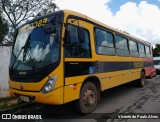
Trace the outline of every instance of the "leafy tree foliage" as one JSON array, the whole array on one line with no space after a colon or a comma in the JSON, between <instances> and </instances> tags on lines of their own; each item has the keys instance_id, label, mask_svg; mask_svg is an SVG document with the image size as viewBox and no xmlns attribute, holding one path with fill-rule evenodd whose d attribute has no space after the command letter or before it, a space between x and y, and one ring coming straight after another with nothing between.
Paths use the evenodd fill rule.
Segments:
<instances>
[{"instance_id":1,"label":"leafy tree foliage","mask_svg":"<svg viewBox=\"0 0 160 122\"><path fill-rule=\"evenodd\" d=\"M28 19L43 15L43 14L50 13L54 11L56 10L54 9L59 9L55 3L54 4L54 0L0 0L0 8L3 12L4 13L4 17L8 23L9 27L13 28L14 31L18 25L19 26L22 22L29 20Z\"/></svg>"},{"instance_id":2,"label":"leafy tree foliage","mask_svg":"<svg viewBox=\"0 0 160 122\"><path fill-rule=\"evenodd\" d=\"M8 30L8 25L7 24L3 19L1 15L2 13L0 10L0 42L1 44L3 40L5 35L6 35L6 34Z\"/></svg>"},{"instance_id":3,"label":"leafy tree foliage","mask_svg":"<svg viewBox=\"0 0 160 122\"><path fill-rule=\"evenodd\" d=\"M156 46L153 50L153 57L155 57L160 56L160 44L156 44Z\"/></svg>"}]
</instances>

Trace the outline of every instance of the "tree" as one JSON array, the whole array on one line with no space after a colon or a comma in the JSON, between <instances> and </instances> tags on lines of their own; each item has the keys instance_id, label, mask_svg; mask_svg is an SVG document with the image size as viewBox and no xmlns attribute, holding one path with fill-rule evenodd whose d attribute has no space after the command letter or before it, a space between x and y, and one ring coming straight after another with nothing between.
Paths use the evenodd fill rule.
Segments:
<instances>
[{"instance_id":1,"label":"tree","mask_svg":"<svg viewBox=\"0 0 160 122\"><path fill-rule=\"evenodd\" d=\"M27 20L35 17L40 16L47 13L51 13L52 12L56 10L54 9L58 9L57 5L54 2L54 0L0 0L0 10L1 8L3 12L6 20L11 28L13 28L14 31L18 25L19 26L22 22L27 21Z\"/></svg>"},{"instance_id":2,"label":"tree","mask_svg":"<svg viewBox=\"0 0 160 122\"><path fill-rule=\"evenodd\" d=\"M160 56L160 44L156 44L156 46L153 50L153 57L155 57Z\"/></svg>"},{"instance_id":3,"label":"tree","mask_svg":"<svg viewBox=\"0 0 160 122\"><path fill-rule=\"evenodd\" d=\"M3 41L4 37L6 34L8 30L8 26L6 22L3 20L2 15L1 17L2 12L0 10L0 45Z\"/></svg>"}]
</instances>

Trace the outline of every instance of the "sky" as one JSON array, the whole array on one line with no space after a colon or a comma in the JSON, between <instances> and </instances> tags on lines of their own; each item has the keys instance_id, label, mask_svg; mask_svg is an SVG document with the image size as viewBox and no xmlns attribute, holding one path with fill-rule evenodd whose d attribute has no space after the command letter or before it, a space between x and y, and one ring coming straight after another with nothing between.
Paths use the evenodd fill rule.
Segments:
<instances>
[{"instance_id":1,"label":"sky","mask_svg":"<svg viewBox=\"0 0 160 122\"><path fill-rule=\"evenodd\" d=\"M86 15L104 23L115 28L125 31L132 35L142 39L149 42L153 45L158 44L160 44L160 0L75 0L55 0L56 4L58 5L60 9L66 9L76 11Z\"/></svg>"}]
</instances>

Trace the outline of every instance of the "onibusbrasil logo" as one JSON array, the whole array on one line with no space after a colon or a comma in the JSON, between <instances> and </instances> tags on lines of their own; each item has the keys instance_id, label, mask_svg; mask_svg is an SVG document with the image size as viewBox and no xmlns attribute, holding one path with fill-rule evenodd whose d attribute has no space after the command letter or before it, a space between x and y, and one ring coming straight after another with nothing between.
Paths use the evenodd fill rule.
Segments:
<instances>
[{"instance_id":1,"label":"onibusbrasil logo","mask_svg":"<svg viewBox=\"0 0 160 122\"><path fill-rule=\"evenodd\" d=\"M18 119L36 119L37 120L42 119L42 116L40 115L24 115L10 114L2 114L2 119L15 119L13 120Z\"/></svg>"}]
</instances>

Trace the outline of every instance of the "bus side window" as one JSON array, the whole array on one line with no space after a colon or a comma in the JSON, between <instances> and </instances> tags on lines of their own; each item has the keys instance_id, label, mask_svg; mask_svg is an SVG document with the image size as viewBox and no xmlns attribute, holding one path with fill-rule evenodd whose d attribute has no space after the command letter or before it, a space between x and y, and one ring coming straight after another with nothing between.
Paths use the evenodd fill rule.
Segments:
<instances>
[{"instance_id":1,"label":"bus side window","mask_svg":"<svg viewBox=\"0 0 160 122\"><path fill-rule=\"evenodd\" d=\"M68 27L66 33L65 48L65 57L73 57L71 58L78 57L91 57L90 47L90 43L89 34L87 30L83 28L68 24Z\"/></svg>"},{"instance_id":2,"label":"bus side window","mask_svg":"<svg viewBox=\"0 0 160 122\"><path fill-rule=\"evenodd\" d=\"M132 40L129 40L129 46L130 52L130 56L135 57L139 57L138 49L137 44L138 43Z\"/></svg>"},{"instance_id":3,"label":"bus side window","mask_svg":"<svg viewBox=\"0 0 160 122\"><path fill-rule=\"evenodd\" d=\"M127 39L119 35L117 35L115 36L116 42L116 47L117 55L122 56L129 56L129 52L127 43Z\"/></svg>"},{"instance_id":4,"label":"bus side window","mask_svg":"<svg viewBox=\"0 0 160 122\"><path fill-rule=\"evenodd\" d=\"M139 53L140 57L145 57L146 56L145 51L144 45L139 43L138 42Z\"/></svg>"},{"instance_id":5,"label":"bus side window","mask_svg":"<svg viewBox=\"0 0 160 122\"><path fill-rule=\"evenodd\" d=\"M150 58L151 56L150 47L149 46L145 46L146 53L146 57Z\"/></svg>"},{"instance_id":6,"label":"bus side window","mask_svg":"<svg viewBox=\"0 0 160 122\"><path fill-rule=\"evenodd\" d=\"M114 40L113 35L112 33L106 31L96 28L95 31L96 48L96 52L97 54L110 55L115 55L115 50L113 40Z\"/></svg>"},{"instance_id":7,"label":"bus side window","mask_svg":"<svg viewBox=\"0 0 160 122\"><path fill-rule=\"evenodd\" d=\"M77 47L78 39L78 31L77 27L72 25L68 24L66 33L65 48L65 57L69 57L74 56L74 57L78 56L78 51Z\"/></svg>"},{"instance_id":8,"label":"bus side window","mask_svg":"<svg viewBox=\"0 0 160 122\"><path fill-rule=\"evenodd\" d=\"M79 49L80 57L91 57L90 44L89 32L85 29L80 27L79 28L79 36L80 42L79 40L80 44Z\"/></svg>"}]
</instances>

